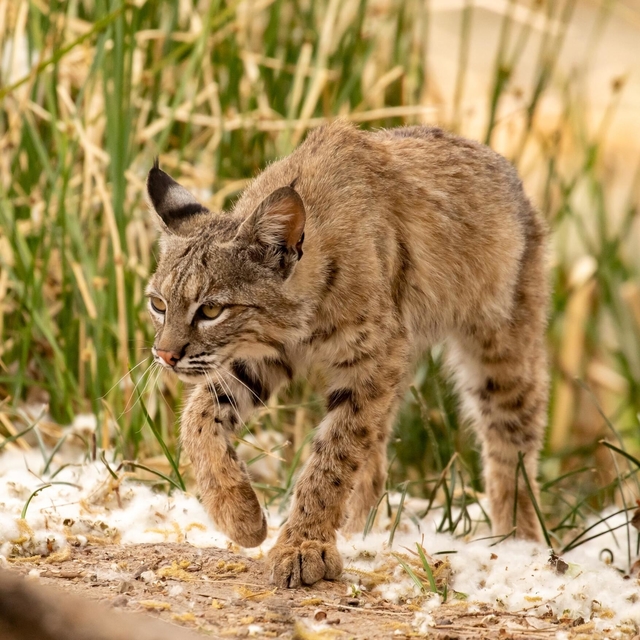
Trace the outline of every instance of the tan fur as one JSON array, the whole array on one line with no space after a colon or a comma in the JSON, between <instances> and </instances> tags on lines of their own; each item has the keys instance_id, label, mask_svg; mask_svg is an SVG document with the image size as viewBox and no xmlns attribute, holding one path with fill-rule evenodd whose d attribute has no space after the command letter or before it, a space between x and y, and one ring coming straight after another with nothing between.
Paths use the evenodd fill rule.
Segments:
<instances>
[{"instance_id":1,"label":"tan fur","mask_svg":"<svg viewBox=\"0 0 640 640\"><path fill-rule=\"evenodd\" d=\"M290 514L269 557L276 585L293 587L340 575L341 563L335 544L337 528L359 529L384 486L387 440L418 356L433 343L446 342L450 368L460 394L463 411L475 428L482 446L486 485L495 533L539 540L542 534L521 473L516 480L519 451L536 494L537 460L545 426L548 386L544 336L548 299L545 265L545 225L524 194L520 180L509 163L488 148L435 128L415 127L365 133L341 121L312 132L294 154L270 166L251 183L230 213L213 214L196 205L156 166L149 175L149 194L166 227L160 263L147 292L167 302L166 318L152 313L158 330L155 348L181 355L175 373L196 385L182 418L182 442L193 461L204 504L220 528L241 545L259 545L267 529L244 466L236 459L229 438L251 410L295 375L311 366L322 369L328 412L319 427L308 462L298 478ZM215 323L201 323L195 310L203 303L228 306ZM186 210L166 211L164 193L174 202L187 202Z\"/></svg>"}]
</instances>

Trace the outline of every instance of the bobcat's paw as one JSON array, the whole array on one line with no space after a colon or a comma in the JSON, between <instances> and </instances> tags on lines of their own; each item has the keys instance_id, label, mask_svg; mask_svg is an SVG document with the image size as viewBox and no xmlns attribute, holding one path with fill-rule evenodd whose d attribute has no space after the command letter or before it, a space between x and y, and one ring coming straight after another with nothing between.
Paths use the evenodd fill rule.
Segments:
<instances>
[{"instance_id":1,"label":"bobcat's paw","mask_svg":"<svg viewBox=\"0 0 640 640\"><path fill-rule=\"evenodd\" d=\"M218 528L234 542L243 547L255 547L260 545L267 536L267 520L256 495L248 480L243 483L228 487L209 496L206 505Z\"/></svg>"},{"instance_id":2,"label":"bobcat's paw","mask_svg":"<svg viewBox=\"0 0 640 640\"><path fill-rule=\"evenodd\" d=\"M310 585L322 579L335 580L341 575L343 566L342 560L335 544L312 541L305 541L300 543L277 543L269 553L268 560L271 572L271 582L281 588L295 588L304 584Z\"/></svg>"}]
</instances>

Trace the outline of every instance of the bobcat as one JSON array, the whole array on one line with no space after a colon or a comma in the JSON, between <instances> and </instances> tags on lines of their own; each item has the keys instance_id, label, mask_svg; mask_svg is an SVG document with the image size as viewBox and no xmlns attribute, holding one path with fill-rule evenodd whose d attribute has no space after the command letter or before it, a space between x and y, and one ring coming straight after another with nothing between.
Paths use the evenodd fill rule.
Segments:
<instances>
[{"instance_id":1,"label":"bobcat","mask_svg":"<svg viewBox=\"0 0 640 640\"><path fill-rule=\"evenodd\" d=\"M182 443L192 462L204 505L219 528L241 546L257 546L265 539L268 525L244 467L229 440L250 412L301 371L313 366L322 374L328 412L318 427L308 462L298 478L290 514L268 556L273 583L286 588L339 577L343 566L336 545L336 529L360 530L384 486L387 441L418 356L433 343L446 342L448 364L460 395L462 410L479 435L494 534L540 540L541 529L522 474L517 472L520 451L535 496L537 463L546 419L548 380L544 337L548 302L545 262L546 226L524 193L516 171L504 158L486 147L436 128L420 126L367 132L340 120L313 131L291 155L270 165L247 188L229 213L210 212L155 164L148 175L148 195L163 227L159 265L148 286L149 307L157 332L153 354L157 362L193 386L181 418Z\"/></svg>"}]
</instances>

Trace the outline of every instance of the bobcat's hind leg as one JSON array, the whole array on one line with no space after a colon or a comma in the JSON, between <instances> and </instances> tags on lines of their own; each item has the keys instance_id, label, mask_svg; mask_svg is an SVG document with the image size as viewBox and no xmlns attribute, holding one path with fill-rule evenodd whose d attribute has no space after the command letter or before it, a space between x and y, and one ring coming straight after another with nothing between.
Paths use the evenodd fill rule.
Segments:
<instances>
[{"instance_id":1,"label":"bobcat's hind leg","mask_svg":"<svg viewBox=\"0 0 640 640\"><path fill-rule=\"evenodd\" d=\"M510 317L499 325L484 326L480 323L459 332L450 339L449 363L461 396L463 409L473 424L481 442L486 492L489 498L493 528L496 535L508 535L514 528L517 537L535 540L542 540L542 530L529 493L529 488L538 500L537 470L539 453L542 446L547 414L548 394L548 374L544 335L546 326L547 292L541 247L531 248L524 256ZM522 472L517 473L520 453L522 453L529 487Z\"/></svg>"},{"instance_id":2,"label":"bobcat's hind leg","mask_svg":"<svg viewBox=\"0 0 640 640\"><path fill-rule=\"evenodd\" d=\"M537 472L539 452L542 445L546 419L548 387L545 355L542 334L526 344L499 333L479 344L466 337L452 340L449 356L450 365L459 390L466 415L470 418L481 442L486 494L489 500L494 535L507 535L515 529L516 537L537 540L542 540L542 531L529 492L529 487L538 500ZM518 467L520 454L522 454L529 486Z\"/></svg>"}]
</instances>

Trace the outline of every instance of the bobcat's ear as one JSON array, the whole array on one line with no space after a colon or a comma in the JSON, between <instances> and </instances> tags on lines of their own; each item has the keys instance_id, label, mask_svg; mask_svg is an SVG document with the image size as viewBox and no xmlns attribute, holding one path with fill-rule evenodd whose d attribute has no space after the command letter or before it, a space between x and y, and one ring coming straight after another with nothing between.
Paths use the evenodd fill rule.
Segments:
<instances>
[{"instance_id":1,"label":"bobcat's ear","mask_svg":"<svg viewBox=\"0 0 640 640\"><path fill-rule=\"evenodd\" d=\"M260 245L265 248L273 248L296 254L298 260L302 257L302 247L306 217L304 204L299 194L290 186L285 186L274 191L262 201L249 217L243 222L236 237L247 242Z\"/></svg>"},{"instance_id":2,"label":"bobcat's ear","mask_svg":"<svg viewBox=\"0 0 640 640\"><path fill-rule=\"evenodd\" d=\"M158 160L156 159L147 179L147 190L151 204L153 208L169 231L179 234L182 227L196 214L208 213L208 209L201 205L190 192L175 181L166 173L159 168Z\"/></svg>"}]
</instances>

